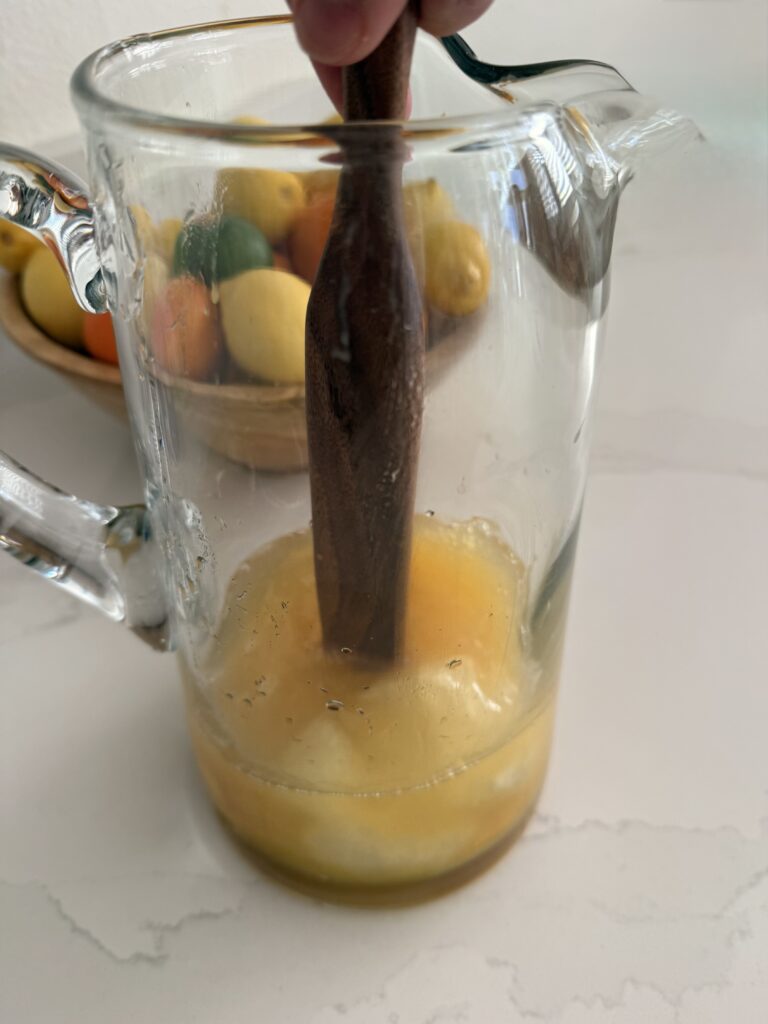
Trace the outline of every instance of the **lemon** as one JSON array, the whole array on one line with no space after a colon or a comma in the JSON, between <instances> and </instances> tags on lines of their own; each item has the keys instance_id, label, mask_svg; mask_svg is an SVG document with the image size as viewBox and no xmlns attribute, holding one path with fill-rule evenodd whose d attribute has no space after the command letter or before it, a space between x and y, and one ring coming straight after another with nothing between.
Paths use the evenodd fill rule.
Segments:
<instances>
[{"instance_id":1,"label":"lemon","mask_svg":"<svg viewBox=\"0 0 768 1024\"><path fill-rule=\"evenodd\" d=\"M37 238L19 226L0 220L0 265L12 273L20 272L34 251L42 245Z\"/></svg>"},{"instance_id":2,"label":"lemon","mask_svg":"<svg viewBox=\"0 0 768 1024\"><path fill-rule=\"evenodd\" d=\"M289 172L265 169L228 168L219 172L217 192L223 213L241 217L255 225L273 246L285 239L298 212L302 209L306 202L304 188L298 176Z\"/></svg>"},{"instance_id":3,"label":"lemon","mask_svg":"<svg viewBox=\"0 0 768 1024\"><path fill-rule=\"evenodd\" d=\"M182 229L183 223L179 218L166 218L155 224L148 212L143 206L137 204L130 207L130 212L133 219L137 236L141 246L146 254L155 253L161 257L170 265L177 237Z\"/></svg>"},{"instance_id":4,"label":"lemon","mask_svg":"<svg viewBox=\"0 0 768 1024\"><path fill-rule=\"evenodd\" d=\"M21 294L24 305L32 320L49 336L69 347L80 347L82 340L85 314L75 300L65 273L55 256L46 247L41 247L32 254L23 270L21 280Z\"/></svg>"},{"instance_id":5,"label":"lemon","mask_svg":"<svg viewBox=\"0 0 768 1024\"><path fill-rule=\"evenodd\" d=\"M431 225L455 218L454 206L451 197L433 177L426 180L408 183L403 188L403 205L407 238L418 280L423 285L425 277L425 232Z\"/></svg>"},{"instance_id":6,"label":"lemon","mask_svg":"<svg viewBox=\"0 0 768 1024\"><path fill-rule=\"evenodd\" d=\"M154 247L154 223L146 208L138 204L133 204L129 209L139 243L146 252L152 251Z\"/></svg>"},{"instance_id":7,"label":"lemon","mask_svg":"<svg viewBox=\"0 0 768 1024\"><path fill-rule=\"evenodd\" d=\"M428 303L441 312L454 316L468 315L478 309L487 299L490 281L490 262L485 245L480 235L473 226L457 221L446 221L430 225L425 232L425 293Z\"/></svg>"},{"instance_id":8,"label":"lemon","mask_svg":"<svg viewBox=\"0 0 768 1024\"><path fill-rule=\"evenodd\" d=\"M304 345L306 312L310 289L307 283L292 273L272 268L251 270L220 284L220 309L226 343L233 360L247 373L270 381L284 383L301 383L304 379Z\"/></svg>"},{"instance_id":9,"label":"lemon","mask_svg":"<svg viewBox=\"0 0 768 1024\"><path fill-rule=\"evenodd\" d=\"M403 199L406 227L409 236L421 234L432 224L456 218L453 202L449 194L433 177L427 180L407 183L403 189Z\"/></svg>"},{"instance_id":10,"label":"lemon","mask_svg":"<svg viewBox=\"0 0 768 1024\"><path fill-rule=\"evenodd\" d=\"M169 264L172 260L176 240L183 226L183 221L179 218L167 218L162 220L155 226L154 235L154 251Z\"/></svg>"},{"instance_id":11,"label":"lemon","mask_svg":"<svg viewBox=\"0 0 768 1024\"><path fill-rule=\"evenodd\" d=\"M139 322L145 339L150 338L150 330L156 304L166 289L169 278L168 264L157 253L150 253L144 258L142 281L142 288L141 311L139 317Z\"/></svg>"},{"instance_id":12,"label":"lemon","mask_svg":"<svg viewBox=\"0 0 768 1024\"><path fill-rule=\"evenodd\" d=\"M340 176L340 171L332 169L320 169L312 171L304 172L301 176L308 204L310 204L316 200L330 194L332 195L336 192Z\"/></svg>"}]
</instances>

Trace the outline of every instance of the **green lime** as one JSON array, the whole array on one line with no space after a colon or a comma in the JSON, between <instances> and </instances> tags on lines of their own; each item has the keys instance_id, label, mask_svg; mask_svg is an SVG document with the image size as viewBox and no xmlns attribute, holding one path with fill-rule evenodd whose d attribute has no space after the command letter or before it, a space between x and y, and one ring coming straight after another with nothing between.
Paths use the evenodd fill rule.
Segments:
<instances>
[{"instance_id":1,"label":"green lime","mask_svg":"<svg viewBox=\"0 0 768 1024\"><path fill-rule=\"evenodd\" d=\"M216 271L213 277L219 281L226 280L249 270L267 268L273 265L272 249L263 233L253 225L241 218L234 216L223 216L219 222Z\"/></svg>"},{"instance_id":2,"label":"green lime","mask_svg":"<svg viewBox=\"0 0 768 1024\"><path fill-rule=\"evenodd\" d=\"M173 276L188 275L202 280L209 286L213 279L213 270L216 260L217 223L209 219L186 222L178 234L174 247L173 266Z\"/></svg>"},{"instance_id":3,"label":"green lime","mask_svg":"<svg viewBox=\"0 0 768 1024\"><path fill-rule=\"evenodd\" d=\"M188 275L201 279L209 286L214 282L225 280L251 269L258 269L272 266L273 260L271 247L262 233L255 227L241 218L233 216L225 216L218 220L204 219L187 222L179 233L174 247L173 272L175 276Z\"/></svg>"}]
</instances>

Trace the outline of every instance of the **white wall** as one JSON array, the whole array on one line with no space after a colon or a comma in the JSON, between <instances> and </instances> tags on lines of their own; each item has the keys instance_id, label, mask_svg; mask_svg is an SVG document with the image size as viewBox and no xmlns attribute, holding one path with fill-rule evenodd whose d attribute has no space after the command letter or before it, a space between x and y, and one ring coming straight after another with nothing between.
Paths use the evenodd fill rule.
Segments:
<instances>
[{"instance_id":1,"label":"white wall","mask_svg":"<svg viewBox=\"0 0 768 1024\"><path fill-rule=\"evenodd\" d=\"M76 130L77 121L69 101L69 78L76 65L91 52L106 43L131 34L187 23L272 11L281 7L281 0L115 0L0 0L0 138L30 146L67 136Z\"/></svg>"},{"instance_id":2,"label":"white wall","mask_svg":"<svg viewBox=\"0 0 768 1024\"><path fill-rule=\"evenodd\" d=\"M594 56L614 62L638 87L693 115L708 134L740 144L765 135L767 49L766 0L548 0L497 0L489 14L466 34L481 57L504 63L565 56ZM73 133L77 123L69 102L68 79L78 61L100 45L130 33L219 18L272 13L284 9L282 0L88 0L0 0L0 137L25 145L44 145ZM706 64L699 60L701 52L710 55ZM754 98L745 105L744 96Z\"/></svg>"}]
</instances>

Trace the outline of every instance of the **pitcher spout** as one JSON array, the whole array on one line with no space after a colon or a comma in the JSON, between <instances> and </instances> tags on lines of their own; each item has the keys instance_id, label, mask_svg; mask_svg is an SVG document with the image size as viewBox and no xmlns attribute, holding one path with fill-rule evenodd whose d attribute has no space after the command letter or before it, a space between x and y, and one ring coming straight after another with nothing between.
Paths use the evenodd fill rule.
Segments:
<instances>
[{"instance_id":1,"label":"pitcher spout","mask_svg":"<svg viewBox=\"0 0 768 1024\"><path fill-rule=\"evenodd\" d=\"M485 86L501 99L521 105L546 103L560 106L572 114L606 158L601 169L608 183L614 183L617 174L621 186L628 182L638 168L664 153L702 139L700 131L692 120L637 92L624 76L610 64L596 60L570 59L507 66L486 63L478 59L465 40L458 36L443 39L443 45L456 66L472 80Z\"/></svg>"},{"instance_id":2,"label":"pitcher spout","mask_svg":"<svg viewBox=\"0 0 768 1024\"><path fill-rule=\"evenodd\" d=\"M694 142L704 140L700 130L690 118L628 88L618 91L597 92L577 97L570 102L567 109L583 130L588 131L599 148L613 166L620 188L624 187L638 171L664 154L682 149Z\"/></svg>"},{"instance_id":3,"label":"pitcher spout","mask_svg":"<svg viewBox=\"0 0 768 1024\"><path fill-rule=\"evenodd\" d=\"M639 169L664 153L702 138L697 126L688 118L639 93L612 65L592 60L559 60L526 65L504 66L481 62L462 38L455 35L442 41L455 66L474 82L485 86L496 102L549 113L532 134L511 178L508 198L509 220L520 243L531 252L570 295L598 300L601 310L607 300L607 283L618 204L622 190Z\"/></svg>"}]
</instances>

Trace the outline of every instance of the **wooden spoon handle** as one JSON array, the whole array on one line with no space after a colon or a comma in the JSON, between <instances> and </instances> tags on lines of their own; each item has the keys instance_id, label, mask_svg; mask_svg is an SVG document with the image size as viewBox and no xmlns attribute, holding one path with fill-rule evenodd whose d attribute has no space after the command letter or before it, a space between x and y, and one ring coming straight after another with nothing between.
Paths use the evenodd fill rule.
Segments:
<instances>
[{"instance_id":1,"label":"wooden spoon handle","mask_svg":"<svg viewBox=\"0 0 768 1024\"><path fill-rule=\"evenodd\" d=\"M384 662L396 660L402 648L416 476L423 401L424 329L421 298L406 238L402 201L402 165L404 153L399 126L384 124L351 132L341 140L344 161L329 238L310 299L306 335L306 398L316 584L326 648ZM398 119L404 114L417 13L411 3L374 55L344 72L346 115L357 120Z\"/></svg>"},{"instance_id":2,"label":"wooden spoon handle","mask_svg":"<svg viewBox=\"0 0 768 1024\"><path fill-rule=\"evenodd\" d=\"M401 120L405 118L412 56L418 19L418 3L410 2L380 45L369 57L344 69L342 74L343 92L343 113L346 121L372 120Z\"/></svg>"}]
</instances>

